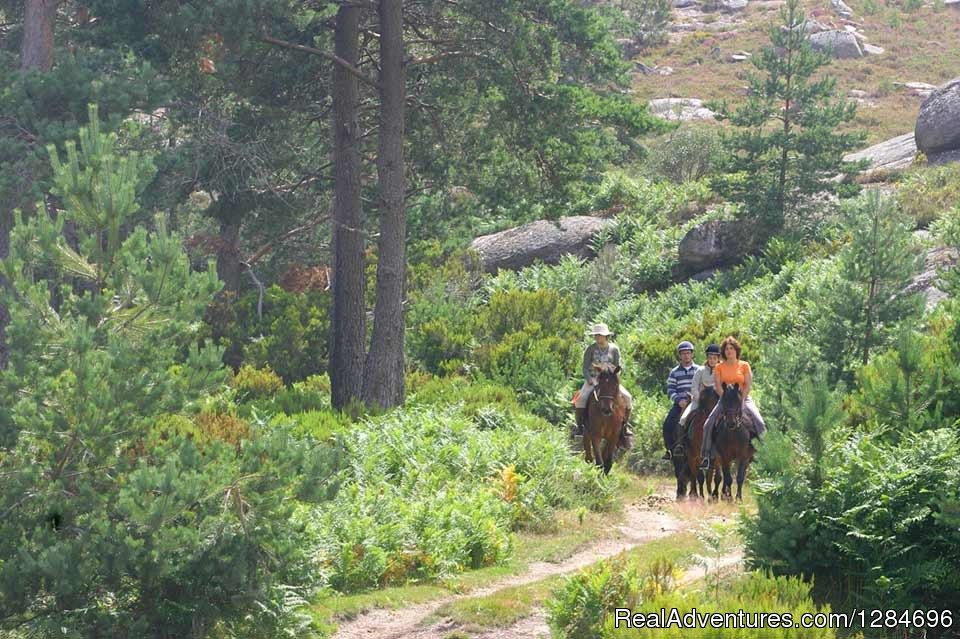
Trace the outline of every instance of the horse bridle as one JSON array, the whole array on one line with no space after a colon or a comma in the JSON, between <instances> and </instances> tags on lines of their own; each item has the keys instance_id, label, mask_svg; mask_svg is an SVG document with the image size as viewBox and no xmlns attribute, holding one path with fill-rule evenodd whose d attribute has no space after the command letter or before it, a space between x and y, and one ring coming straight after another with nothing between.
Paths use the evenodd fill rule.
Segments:
<instances>
[{"instance_id":1,"label":"horse bridle","mask_svg":"<svg viewBox=\"0 0 960 639\"><path fill-rule=\"evenodd\" d=\"M613 401L617 398L615 396L603 395L604 396L598 395L597 388L593 388L593 393L594 399L599 403L601 399L608 399Z\"/></svg>"},{"instance_id":2,"label":"horse bridle","mask_svg":"<svg viewBox=\"0 0 960 639\"><path fill-rule=\"evenodd\" d=\"M742 419L743 415L742 408L736 411L736 417L732 424L728 422L727 417L729 413L724 410L721 411L723 420L729 430L737 430L742 428Z\"/></svg>"}]
</instances>

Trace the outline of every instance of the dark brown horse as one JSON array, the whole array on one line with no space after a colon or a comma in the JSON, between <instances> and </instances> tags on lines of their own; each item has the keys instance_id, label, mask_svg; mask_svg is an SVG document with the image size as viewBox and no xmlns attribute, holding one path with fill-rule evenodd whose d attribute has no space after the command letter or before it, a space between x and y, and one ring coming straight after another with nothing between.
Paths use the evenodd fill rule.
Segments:
<instances>
[{"instance_id":1,"label":"dark brown horse","mask_svg":"<svg viewBox=\"0 0 960 639\"><path fill-rule=\"evenodd\" d=\"M625 402L620 393L619 365L615 367L609 364L594 365L598 381L588 400L586 425L583 441L585 459L603 468L604 474L608 474L612 466L614 453L619 442L626 412Z\"/></svg>"},{"instance_id":2,"label":"dark brown horse","mask_svg":"<svg viewBox=\"0 0 960 639\"><path fill-rule=\"evenodd\" d=\"M702 444L704 436L704 425L709 414L717 404L718 398L713 388L709 387L702 390L699 398L697 411L692 414L690 418L692 426L690 437L685 438L686 477L690 483L690 494L701 499L705 498L708 492L719 484L719 478L712 469L706 475L700 468ZM707 485L707 492L704 491L705 478Z\"/></svg>"},{"instance_id":3,"label":"dark brown horse","mask_svg":"<svg viewBox=\"0 0 960 639\"><path fill-rule=\"evenodd\" d=\"M739 384L723 384L724 392L720 402L720 414L716 424L716 431L713 439L714 447L717 452L716 463L723 473L723 485L722 498L732 500L731 488L732 484L731 465L732 461L737 461L737 490L736 499L742 502L742 486L749 465L753 459L755 450L750 441L749 416L743 416L741 390Z\"/></svg>"}]
</instances>

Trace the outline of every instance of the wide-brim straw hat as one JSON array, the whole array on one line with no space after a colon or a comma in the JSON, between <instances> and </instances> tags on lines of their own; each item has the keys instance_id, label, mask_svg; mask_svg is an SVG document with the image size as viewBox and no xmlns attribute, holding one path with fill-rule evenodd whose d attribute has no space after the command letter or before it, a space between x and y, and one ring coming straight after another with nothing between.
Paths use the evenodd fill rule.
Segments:
<instances>
[{"instance_id":1,"label":"wide-brim straw hat","mask_svg":"<svg viewBox=\"0 0 960 639\"><path fill-rule=\"evenodd\" d=\"M615 334L609 330L609 329L606 323L598 323L593 325L589 332L591 336L599 335L610 336Z\"/></svg>"}]
</instances>

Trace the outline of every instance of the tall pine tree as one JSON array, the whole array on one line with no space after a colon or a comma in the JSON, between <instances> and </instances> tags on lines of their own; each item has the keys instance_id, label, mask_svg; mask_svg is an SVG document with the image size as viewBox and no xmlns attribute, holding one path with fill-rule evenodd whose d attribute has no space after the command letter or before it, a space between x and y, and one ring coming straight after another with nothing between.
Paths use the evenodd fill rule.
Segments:
<instances>
[{"instance_id":1,"label":"tall pine tree","mask_svg":"<svg viewBox=\"0 0 960 639\"><path fill-rule=\"evenodd\" d=\"M843 161L843 156L862 142L863 134L837 132L837 127L854 119L855 103L843 100L834 100L835 79L827 74L814 75L830 61L827 54L814 51L806 38L805 17L797 0L788 0L780 12L782 24L769 30L771 45L752 60L758 72L749 76L749 95L747 103L732 111L725 102L715 106L719 119L727 119L737 128L723 139L727 152L723 175L715 180L714 188L730 200L743 203L748 217L757 224L758 237L762 243L781 230L789 218L802 223L804 212L814 204L816 194L850 192L855 187L830 179L841 173L849 175L859 170L860 165Z\"/></svg>"},{"instance_id":2,"label":"tall pine tree","mask_svg":"<svg viewBox=\"0 0 960 639\"><path fill-rule=\"evenodd\" d=\"M920 259L911 246L912 237L907 225L898 218L894 202L874 189L848 208L846 226L852 238L839 257L840 277L825 293L827 311L820 329L824 351L834 363L833 369L834 377L841 376L852 382L851 371L858 364L866 364L875 348L888 344L898 324L904 320L918 316L922 310L923 300L920 295L903 293L917 271Z\"/></svg>"}]
</instances>

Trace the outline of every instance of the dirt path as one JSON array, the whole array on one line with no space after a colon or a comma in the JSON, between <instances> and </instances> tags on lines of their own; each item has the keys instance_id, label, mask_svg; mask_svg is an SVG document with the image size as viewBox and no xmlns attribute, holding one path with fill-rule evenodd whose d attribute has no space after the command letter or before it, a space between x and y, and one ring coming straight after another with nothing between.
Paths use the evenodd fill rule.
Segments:
<instances>
[{"instance_id":1,"label":"dirt path","mask_svg":"<svg viewBox=\"0 0 960 639\"><path fill-rule=\"evenodd\" d=\"M341 624L334 639L368 639L374 637L385 639L437 639L456 628L448 622L425 626L424 621L441 606L463 598L484 596L508 587L526 585L554 575L570 573L640 545L670 535L682 529L681 520L658 509L640 504L627 506L624 511L624 520L617 526L615 534L557 563L537 562L530 565L525 572L495 582L467 593L449 596L397 610L377 609ZM509 629L497 630L498 634L488 636L533 637L537 634L514 634L524 632L519 623ZM547 626L541 610L539 613L520 621L530 623L531 632ZM538 617L542 624L535 624Z\"/></svg>"}]
</instances>

